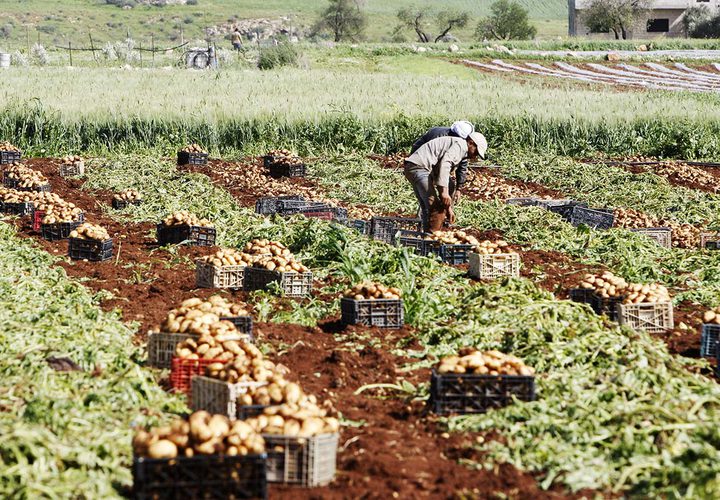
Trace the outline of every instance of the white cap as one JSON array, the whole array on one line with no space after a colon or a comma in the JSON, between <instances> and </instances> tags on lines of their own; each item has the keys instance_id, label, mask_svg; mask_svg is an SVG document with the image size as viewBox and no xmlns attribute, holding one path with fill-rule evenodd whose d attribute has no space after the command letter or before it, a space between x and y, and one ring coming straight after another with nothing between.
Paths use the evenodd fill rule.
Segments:
<instances>
[{"instance_id":1,"label":"white cap","mask_svg":"<svg viewBox=\"0 0 720 500\"><path fill-rule=\"evenodd\" d=\"M473 132L467 137L471 140L476 144L478 152L479 158L485 159L486 154L488 146L487 141L483 134L477 132Z\"/></svg>"},{"instance_id":2,"label":"white cap","mask_svg":"<svg viewBox=\"0 0 720 500\"><path fill-rule=\"evenodd\" d=\"M470 134L474 132L474 128L473 124L467 121L457 121L452 124L450 128L451 132L460 137L466 140Z\"/></svg>"}]
</instances>

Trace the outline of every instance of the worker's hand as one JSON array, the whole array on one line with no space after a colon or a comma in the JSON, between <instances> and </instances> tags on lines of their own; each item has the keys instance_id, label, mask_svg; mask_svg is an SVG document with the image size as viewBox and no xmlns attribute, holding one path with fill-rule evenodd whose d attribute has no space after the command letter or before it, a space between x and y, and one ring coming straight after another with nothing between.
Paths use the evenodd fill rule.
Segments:
<instances>
[{"instance_id":1,"label":"worker's hand","mask_svg":"<svg viewBox=\"0 0 720 500\"><path fill-rule=\"evenodd\" d=\"M455 223L456 218L453 210L452 207L449 207L446 212L446 214L448 221L450 225L454 225Z\"/></svg>"},{"instance_id":2,"label":"worker's hand","mask_svg":"<svg viewBox=\"0 0 720 500\"><path fill-rule=\"evenodd\" d=\"M457 189L454 191L452 199L453 199L453 204L457 204L460 198L460 193L459 189L455 188Z\"/></svg>"},{"instance_id":3,"label":"worker's hand","mask_svg":"<svg viewBox=\"0 0 720 500\"><path fill-rule=\"evenodd\" d=\"M441 200L443 205L446 209L451 207L453 202L453 201L449 194L448 194L447 190L444 190L441 195Z\"/></svg>"}]
</instances>

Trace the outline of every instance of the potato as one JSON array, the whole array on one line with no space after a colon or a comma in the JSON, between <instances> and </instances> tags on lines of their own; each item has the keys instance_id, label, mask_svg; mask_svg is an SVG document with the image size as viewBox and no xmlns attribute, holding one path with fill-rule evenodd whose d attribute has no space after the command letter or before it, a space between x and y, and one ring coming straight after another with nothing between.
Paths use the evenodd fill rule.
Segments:
<instances>
[{"instance_id":1,"label":"potato","mask_svg":"<svg viewBox=\"0 0 720 500\"><path fill-rule=\"evenodd\" d=\"M176 457L178 452L177 446L173 442L169 440L164 439L153 443L148 447L148 457L155 459L171 459Z\"/></svg>"}]
</instances>

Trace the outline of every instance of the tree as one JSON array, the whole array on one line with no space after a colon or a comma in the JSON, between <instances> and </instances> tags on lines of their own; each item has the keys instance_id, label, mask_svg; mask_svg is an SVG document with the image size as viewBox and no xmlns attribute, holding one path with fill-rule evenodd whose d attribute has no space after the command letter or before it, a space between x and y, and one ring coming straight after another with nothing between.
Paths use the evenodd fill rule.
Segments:
<instances>
[{"instance_id":1,"label":"tree","mask_svg":"<svg viewBox=\"0 0 720 500\"><path fill-rule=\"evenodd\" d=\"M399 23L395 29L395 35L406 29L412 29L417 35L419 42L424 43L428 43L432 38L436 44L440 41L454 29L466 26L470 19L469 13L463 11L447 10L435 11L428 7L419 7L415 6L402 9L398 11L397 16ZM438 28L439 34L434 38L430 32L431 26L433 19Z\"/></svg>"},{"instance_id":2,"label":"tree","mask_svg":"<svg viewBox=\"0 0 720 500\"><path fill-rule=\"evenodd\" d=\"M491 11L492 15L481 20L476 31L476 36L483 39L492 38L500 40L521 39L531 39L535 37L537 31L535 27L529 24L528 15L528 10L516 1L510 0L499 0L491 5Z\"/></svg>"},{"instance_id":3,"label":"tree","mask_svg":"<svg viewBox=\"0 0 720 500\"><path fill-rule=\"evenodd\" d=\"M720 37L720 10L713 15L710 10L705 6L697 6L688 9L683 17L683 24L687 36L695 38L716 38Z\"/></svg>"},{"instance_id":4,"label":"tree","mask_svg":"<svg viewBox=\"0 0 720 500\"><path fill-rule=\"evenodd\" d=\"M652 0L591 0L590 4L583 14L582 17L586 26L593 32L607 32L612 31L617 39L628 39L628 31L631 31L643 14L649 9L652 4Z\"/></svg>"},{"instance_id":5,"label":"tree","mask_svg":"<svg viewBox=\"0 0 720 500\"><path fill-rule=\"evenodd\" d=\"M362 37L367 24L367 15L364 13L358 0L329 0L330 4L322 14L315 26L315 32L329 31L333 34L335 42L340 42L346 40L356 40Z\"/></svg>"}]
</instances>

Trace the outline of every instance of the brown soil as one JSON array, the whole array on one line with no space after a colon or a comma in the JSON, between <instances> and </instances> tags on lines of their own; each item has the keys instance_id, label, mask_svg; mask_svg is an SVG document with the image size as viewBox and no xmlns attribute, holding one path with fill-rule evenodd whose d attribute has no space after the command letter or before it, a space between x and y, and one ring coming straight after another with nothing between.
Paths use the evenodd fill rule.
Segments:
<instances>
[{"instance_id":1,"label":"brown soil","mask_svg":"<svg viewBox=\"0 0 720 500\"><path fill-rule=\"evenodd\" d=\"M428 381L428 371L399 372L407 359L390 354L399 341L412 335L410 329L388 332L365 328L343 328L334 317L315 328L284 324L258 324L255 329L259 340L272 346L274 359L284 364L308 392L329 400L344 417L364 425L344 428L340 443L337 479L328 487L305 490L272 486L269 493L276 497L339 498L452 498L465 494L475 498L491 498L499 494L517 498L578 498L593 492L570 495L562 490L542 491L534 476L506 465L490 470L472 470L458 463L458 458L467 457L483 462L471 446L482 437L469 433L448 435L426 411L422 402L409 401L393 391L374 389L355 395L360 386L376 383L396 383L404 379L414 384ZM82 181L61 179L54 162L44 159L33 159L26 163L47 175L55 192L83 209L88 220L106 227L116 241L116 255L112 260L100 263L60 261L69 276L85 280L84 285L94 291L107 290L114 296L101 304L105 310L119 309L125 321L139 321L142 325L134 342L142 342L147 329L158 324L170 308L191 296L205 297L217 291L195 289L192 258L212 252L212 248L179 247L176 254L155 248L153 223L119 224L105 214L112 196L106 192L89 192L81 190ZM67 241L48 242L41 239L24 219L16 219L20 234L31 237L50 253L61 256L67 252ZM241 194L242 204L253 203L251 197ZM243 293L234 291L231 295L240 301L245 297Z\"/></svg>"}]
</instances>

